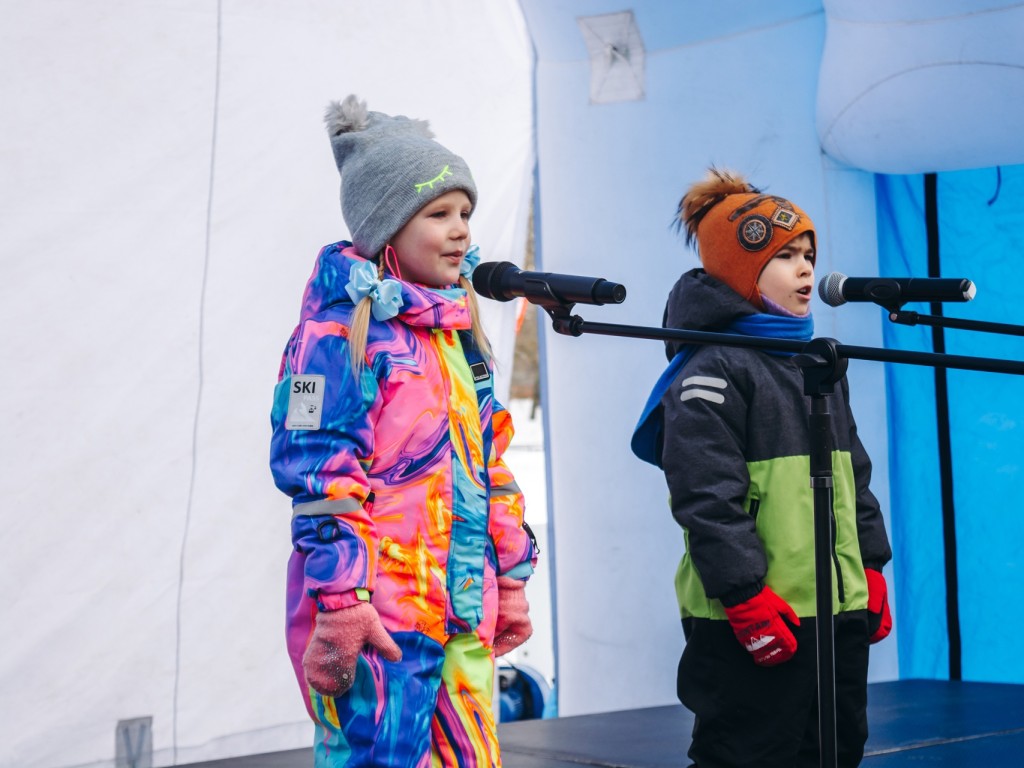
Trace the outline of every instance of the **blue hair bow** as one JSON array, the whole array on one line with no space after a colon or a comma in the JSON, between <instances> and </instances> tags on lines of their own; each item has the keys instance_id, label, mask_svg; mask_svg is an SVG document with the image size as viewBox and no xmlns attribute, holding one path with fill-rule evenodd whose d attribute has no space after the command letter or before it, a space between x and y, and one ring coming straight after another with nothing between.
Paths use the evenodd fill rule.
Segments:
<instances>
[{"instance_id":1,"label":"blue hair bow","mask_svg":"<svg viewBox=\"0 0 1024 768\"><path fill-rule=\"evenodd\" d=\"M471 277L473 272L480 262L481 258L479 252L479 246L474 244L468 249L460 266L460 274L468 279Z\"/></svg>"},{"instance_id":2,"label":"blue hair bow","mask_svg":"<svg viewBox=\"0 0 1024 768\"><path fill-rule=\"evenodd\" d=\"M396 316L403 304L401 293L401 283L390 278L379 280L377 266L369 261L353 263L349 273L349 280L345 287L349 297L356 304L368 296L372 299L371 309L374 319L381 321L387 320Z\"/></svg>"}]
</instances>

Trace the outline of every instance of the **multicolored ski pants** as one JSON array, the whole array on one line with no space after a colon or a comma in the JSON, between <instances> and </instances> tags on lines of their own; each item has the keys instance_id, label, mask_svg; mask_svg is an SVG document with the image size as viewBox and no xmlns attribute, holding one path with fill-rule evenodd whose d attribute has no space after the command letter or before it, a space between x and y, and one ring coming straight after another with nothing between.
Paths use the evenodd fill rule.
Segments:
<instances>
[{"instance_id":1,"label":"multicolored ski pants","mask_svg":"<svg viewBox=\"0 0 1024 768\"><path fill-rule=\"evenodd\" d=\"M381 659L373 649L366 649L360 657L354 687L340 698L323 697L310 689L310 701L316 723L315 768L367 768L371 766L413 768L443 767L500 768L501 764L492 704L494 672L494 658L475 633L452 635L444 646L418 632L398 632L391 635L404 654L401 662L391 663Z\"/></svg>"}]
</instances>

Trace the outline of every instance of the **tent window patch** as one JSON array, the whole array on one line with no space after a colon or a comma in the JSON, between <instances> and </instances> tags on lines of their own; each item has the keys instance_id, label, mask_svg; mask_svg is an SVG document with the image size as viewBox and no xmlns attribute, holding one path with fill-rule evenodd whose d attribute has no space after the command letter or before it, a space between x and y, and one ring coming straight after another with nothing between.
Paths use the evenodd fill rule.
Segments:
<instances>
[{"instance_id":1,"label":"tent window patch","mask_svg":"<svg viewBox=\"0 0 1024 768\"><path fill-rule=\"evenodd\" d=\"M644 99L644 70L645 52L642 39L632 10L615 13L577 17L577 21L588 49L591 65L590 92L590 103L598 104Z\"/></svg>"}]
</instances>

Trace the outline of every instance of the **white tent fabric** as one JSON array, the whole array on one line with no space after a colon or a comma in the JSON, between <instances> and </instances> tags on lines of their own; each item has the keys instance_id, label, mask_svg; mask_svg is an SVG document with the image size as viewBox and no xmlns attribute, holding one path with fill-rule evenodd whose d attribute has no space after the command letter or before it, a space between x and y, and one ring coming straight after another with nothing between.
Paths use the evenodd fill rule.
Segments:
<instances>
[{"instance_id":1,"label":"white tent fabric","mask_svg":"<svg viewBox=\"0 0 1024 768\"><path fill-rule=\"evenodd\" d=\"M937 2L894 0L884 3L866 3L855 0L824 0L828 29L818 87L817 128L823 149L843 164L880 173L897 174L954 170L1024 163L1024 113L1019 107L1024 98L1024 5L1004 0L944 0Z\"/></svg>"},{"instance_id":2,"label":"white tent fabric","mask_svg":"<svg viewBox=\"0 0 1024 768\"><path fill-rule=\"evenodd\" d=\"M154 765L309 745L312 733L283 645L284 569L289 546L290 505L273 485L267 464L270 404L281 350L297 319L301 294L319 247L347 236L340 214L338 175L321 119L326 102L357 92L374 109L428 119L440 140L467 158L481 192L472 230L485 258L523 262L532 179L531 51L517 3L463 0L276 3L244 0L2 2L0 186L4 278L0 291L0 358L3 368L0 480L6 534L0 544L2 653L0 657L0 766L112 766L118 720L153 716ZM511 365L514 307L489 304L486 321L506 374Z\"/></svg>"}]
</instances>

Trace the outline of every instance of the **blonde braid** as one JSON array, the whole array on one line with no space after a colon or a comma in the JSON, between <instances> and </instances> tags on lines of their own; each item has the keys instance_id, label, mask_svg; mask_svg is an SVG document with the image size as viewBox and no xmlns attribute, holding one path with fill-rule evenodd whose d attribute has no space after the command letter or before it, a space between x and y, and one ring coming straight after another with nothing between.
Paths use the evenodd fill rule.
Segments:
<instances>
[{"instance_id":1,"label":"blonde braid","mask_svg":"<svg viewBox=\"0 0 1024 768\"><path fill-rule=\"evenodd\" d=\"M349 349L354 373L358 376L365 364L365 357L371 311L372 300L368 295L357 304L352 316L349 331ZM493 355L489 342L483 329L477 297L470 280L460 274L458 285L466 291L471 320L471 331L477 346L484 358L490 361ZM378 261L378 278L384 280L383 258Z\"/></svg>"},{"instance_id":2,"label":"blonde braid","mask_svg":"<svg viewBox=\"0 0 1024 768\"><path fill-rule=\"evenodd\" d=\"M478 348L486 360L492 361L492 352L487 338L483 330L477 298L471 282L466 276L460 275L458 285L466 291L472 324L471 331Z\"/></svg>"},{"instance_id":3,"label":"blonde braid","mask_svg":"<svg viewBox=\"0 0 1024 768\"><path fill-rule=\"evenodd\" d=\"M351 362L354 373L358 378L364 366L369 326L372 304L372 298L367 295L357 304L353 312L349 330L349 346ZM378 279L383 279L384 273L383 260L379 260L377 265L378 273Z\"/></svg>"}]
</instances>

